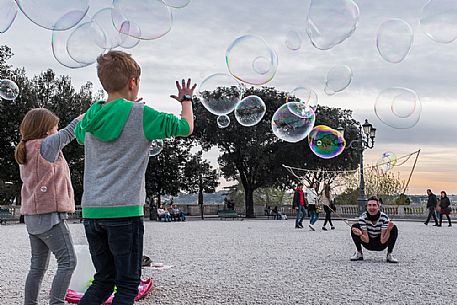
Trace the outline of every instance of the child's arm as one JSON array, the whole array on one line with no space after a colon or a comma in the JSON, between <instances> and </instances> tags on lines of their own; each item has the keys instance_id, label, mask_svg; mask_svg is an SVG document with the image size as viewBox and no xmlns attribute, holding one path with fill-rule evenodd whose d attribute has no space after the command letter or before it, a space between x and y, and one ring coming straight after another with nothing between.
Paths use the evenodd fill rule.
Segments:
<instances>
[{"instance_id":1,"label":"child's arm","mask_svg":"<svg viewBox=\"0 0 457 305\"><path fill-rule=\"evenodd\" d=\"M74 132L76 124L82 119L82 115L73 120L70 124L63 129L59 130L57 133L47 136L43 141L40 150L41 156L46 160L50 162L54 162L58 159L59 151L65 146L71 142L75 137Z\"/></svg>"}]
</instances>

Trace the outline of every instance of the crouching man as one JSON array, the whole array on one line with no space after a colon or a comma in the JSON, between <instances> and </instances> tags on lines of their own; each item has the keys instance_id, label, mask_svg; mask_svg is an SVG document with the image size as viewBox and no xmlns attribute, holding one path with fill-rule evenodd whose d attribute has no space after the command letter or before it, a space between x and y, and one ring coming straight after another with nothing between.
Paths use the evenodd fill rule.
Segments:
<instances>
[{"instance_id":1,"label":"crouching man","mask_svg":"<svg viewBox=\"0 0 457 305\"><path fill-rule=\"evenodd\" d=\"M356 253L351 257L351 261L363 260L362 246L368 250L373 251L382 251L387 248L387 263L398 263L398 261L392 255L392 254L398 234L398 230L395 224L391 221L389 219L388 215L380 211L379 199L373 196L368 199L367 204L367 211L360 216L358 224L354 224L351 229L351 235L357 249Z\"/></svg>"}]
</instances>

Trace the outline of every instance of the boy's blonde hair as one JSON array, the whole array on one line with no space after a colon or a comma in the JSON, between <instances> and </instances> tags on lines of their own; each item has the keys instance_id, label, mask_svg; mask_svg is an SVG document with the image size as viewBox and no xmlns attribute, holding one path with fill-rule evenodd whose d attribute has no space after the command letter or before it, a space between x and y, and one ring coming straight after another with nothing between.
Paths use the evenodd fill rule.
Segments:
<instances>
[{"instance_id":1,"label":"boy's blonde hair","mask_svg":"<svg viewBox=\"0 0 457 305\"><path fill-rule=\"evenodd\" d=\"M29 140L39 139L43 138L47 136L47 132L51 130L54 126L58 125L59 119L54 113L47 109L43 108L36 108L31 110L26 114L21 123L20 128L21 139L20 143L16 146L15 155L15 159L18 164L26 164L26 148L25 143Z\"/></svg>"},{"instance_id":2,"label":"boy's blonde hair","mask_svg":"<svg viewBox=\"0 0 457 305\"><path fill-rule=\"evenodd\" d=\"M97 74L104 89L107 93L121 91L127 86L130 79L135 78L137 83L141 72L141 68L131 56L130 54L120 51L111 50L105 54L100 55L97 59Z\"/></svg>"}]
</instances>

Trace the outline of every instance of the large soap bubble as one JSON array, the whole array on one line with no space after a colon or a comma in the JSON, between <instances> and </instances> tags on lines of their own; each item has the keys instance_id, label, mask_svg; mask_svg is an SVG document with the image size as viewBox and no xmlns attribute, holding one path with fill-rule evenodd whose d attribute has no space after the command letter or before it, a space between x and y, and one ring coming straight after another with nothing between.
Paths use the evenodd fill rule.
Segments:
<instances>
[{"instance_id":1,"label":"large soap bubble","mask_svg":"<svg viewBox=\"0 0 457 305\"><path fill-rule=\"evenodd\" d=\"M307 116L308 114L306 108L311 108L316 111L318 104L318 97L315 91L308 87L297 87L289 92L286 97L286 102L296 102L301 104L292 103L294 104L289 104L290 111L295 111L296 115L300 115L300 112L304 111L304 115Z\"/></svg>"},{"instance_id":2,"label":"large soap bubble","mask_svg":"<svg viewBox=\"0 0 457 305\"><path fill-rule=\"evenodd\" d=\"M260 97L253 95L243 98L236 106L234 112L236 120L243 126L253 126L260 122L266 112L266 105Z\"/></svg>"},{"instance_id":3,"label":"large soap bubble","mask_svg":"<svg viewBox=\"0 0 457 305\"><path fill-rule=\"evenodd\" d=\"M233 41L226 51L226 63L230 73L239 80L254 85L261 85L270 81L274 76L276 72L278 64L278 58L275 51L267 44L263 38L252 35L246 35L240 37Z\"/></svg>"},{"instance_id":4,"label":"large soap bubble","mask_svg":"<svg viewBox=\"0 0 457 305\"><path fill-rule=\"evenodd\" d=\"M311 108L307 108L307 115L298 116L289 110L291 107L286 103L277 109L272 118L272 130L275 135L279 138L285 141L290 142L297 142L306 138L306 137L314 126L315 118L314 112Z\"/></svg>"},{"instance_id":5,"label":"large soap bubble","mask_svg":"<svg viewBox=\"0 0 457 305\"><path fill-rule=\"evenodd\" d=\"M457 37L457 2L454 0L430 0L423 8L420 20L420 25L422 30L428 37L437 42L442 43L452 43Z\"/></svg>"},{"instance_id":6,"label":"large soap bubble","mask_svg":"<svg viewBox=\"0 0 457 305\"><path fill-rule=\"evenodd\" d=\"M382 91L377 98L374 107L375 115L385 124L393 128L400 129L406 129L414 127L420 119L422 108L420 100L415 91L406 88L396 87L392 87Z\"/></svg>"},{"instance_id":7,"label":"large soap bubble","mask_svg":"<svg viewBox=\"0 0 457 305\"><path fill-rule=\"evenodd\" d=\"M214 74L203 80L198 89L198 96L204 107L210 112L217 115L227 114L233 111L238 102L240 102L241 96L240 85L231 75L219 73L220 74Z\"/></svg>"},{"instance_id":8,"label":"large soap bubble","mask_svg":"<svg viewBox=\"0 0 457 305\"><path fill-rule=\"evenodd\" d=\"M339 65L341 66L336 66L332 68L328 71L325 83L325 88L324 90L327 95L333 95L337 92L342 91L348 87L352 80L352 70L348 66L344 65Z\"/></svg>"},{"instance_id":9,"label":"large soap bubble","mask_svg":"<svg viewBox=\"0 0 457 305\"><path fill-rule=\"evenodd\" d=\"M307 21L307 33L314 47L323 50L331 49L336 45L342 42L346 39L351 36L356 29L359 17L359 10L357 4L351 0L311 0Z\"/></svg>"},{"instance_id":10,"label":"large soap bubble","mask_svg":"<svg viewBox=\"0 0 457 305\"><path fill-rule=\"evenodd\" d=\"M124 34L130 35L136 38L147 40L157 39L165 35L171 30L172 22L172 15L169 7L162 0L113 0L114 9L112 15L114 26L121 32L126 29L123 26L125 22L129 22L131 28L137 28L139 31L124 32Z\"/></svg>"},{"instance_id":11,"label":"large soap bubble","mask_svg":"<svg viewBox=\"0 0 457 305\"><path fill-rule=\"evenodd\" d=\"M217 117L217 123L219 128L222 129L228 127L230 124L230 119L228 115L221 115Z\"/></svg>"},{"instance_id":12,"label":"large soap bubble","mask_svg":"<svg viewBox=\"0 0 457 305\"><path fill-rule=\"evenodd\" d=\"M289 30L286 35L285 42L286 47L291 50L298 50L300 49L302 44L302 40L301 36L299 32L295 30Z\"/></svg>"},{"instance_id":13,"label":"large soap bubble","mask_svg":"<svg viewBox=\"0 0 457 305\"><path fill-rule=\"evenodd\" d=\"M7 100L12 100L16 99L19 94L19 89L15 82L12 81L7 79L3 79L1 80L0 81L0 97Z\"/></svg>"},{"instance_id":14,"label":"large soap bubble","mask_svg":"<svg viewBox=\"0 0 457 305\"><path fill-rule=\"evenodd\" d=\"M397 163L397 157L393 152L389 151L385 152L384 152L381 157L377 162L378 169L379 169L384 173L386 173L392 169Z\"/></svg>"},{"instance_id":15,"label":"large soap bubble","mask_svg":"<svg viewBox=\"0 0 457 305\"><path fill-rule=\"evenodd\" d=\"M67 43L67 51L71 58L77 62L85 65L89 65L95 62L97 57L106 50L100 46L106 45L106 38L104 32L103 32L91 22L87 22L82 24L75 28L68 38Z\"/></svg>"},{"instance_id":16,"label":"large soap bubble","mask_svg":"<svg viewBox=\"0 0 457 305\"><path fill-rule=\"evenodd\" d=\"M15 19L17 14L17 6L14 0L0 0L0 33L4 33L8 30Z\"/></svg>"},{"instance_id":17,"label":"large soap bubble","mask_svg":"<svg viewBox=\"0 0 457 305\"><path fill-rule=\"evenodd\" d=\"M409 54L413 41L413 31L410 25L401 19L390 19L381 24L378 30L377 39L377 48L379 53L383 59L391 63L399 63Z\"/></svg>"},{"instance_id":18,"label":"large soap bubble","mask_svg":"<svg viewBox=\"0 0 457 305\"><path fill-rule=\"evenodd\" d=\"M19 7L26 17L39 26L47 29L60 31L61 30L66 30L73 27L83 19L89 8L89 0L62 0L58 1L54 0L15 0Z\"/></svg>"},{"instance_id":19,"label":"large soap bubble","mask_svg":"<svg viewBox=\"0 0 457 305\"><path fill-rule=\"evenodd\" d=\"M92 27L96 28L96 32L103 33L104 39L100 39L95 42L100 43L99 47L105 49L113 49L119 46L122 41L122 37L120 32L116 29L113 23L112 16L112 8L105 8L95 13L91 20ZM126 35L123 36L127 37Z\"/></svg>"},{"instance_id":20,"label":"large soap bubble","mask_svg":"<svg viewBox=\"0 0 457 305\"><path fill-rule=\"evenodd\" d=\"M164 144L163 141L164 140L158 139L154 140L152 140L151 145L149 151L149 156L151 157L159 155L163 149Z\"/></svg>"},{"instance_id":21,"label":"large soap bubble","mask_svg":"<svg viewBox=\"0 0 457 305\"><path fill-rule=\"evenodd\" d=\"M314 127L311 131L308 136L308 144L312 152L316 155L320 157L325 159L329 159L339 155L344 151L346 144L345 140L341 133L336 130L324 125L319 125Z\"/></svg>"}]
</instances>

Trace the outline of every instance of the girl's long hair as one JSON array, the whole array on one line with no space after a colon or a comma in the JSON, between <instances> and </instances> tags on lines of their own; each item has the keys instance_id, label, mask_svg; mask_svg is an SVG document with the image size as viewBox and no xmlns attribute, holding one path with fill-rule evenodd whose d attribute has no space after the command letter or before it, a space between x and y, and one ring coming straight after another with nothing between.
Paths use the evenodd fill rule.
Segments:
<instances>
[{"instance_id":1,"label":"girl's long hair","mask_svg":"<svg viewBox=\"0 0 457 305\"><path fill-rule=\"evenodd\" d=\"M324 187L324 194L326 198L330 198L330 186L329 184L325 184Z\"/></svg>"},{"instance_id":2,"label":"girl's long hair","mask_svg":"<svg viewBox=\"0 0 457 305\"><path fill-rule=\"evenodd\" d=\"M31 110L26 114L21 123L20 128L21 140L16 147L15 154L15 159L18 164L26 164L26 142L29 140L39 139L43 138L47 136L47 132L51 130L54 126L58 125L59 119L56 115L49 110L44 108L36 108Z\"/></svg>"}]
</instances>

